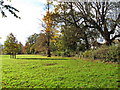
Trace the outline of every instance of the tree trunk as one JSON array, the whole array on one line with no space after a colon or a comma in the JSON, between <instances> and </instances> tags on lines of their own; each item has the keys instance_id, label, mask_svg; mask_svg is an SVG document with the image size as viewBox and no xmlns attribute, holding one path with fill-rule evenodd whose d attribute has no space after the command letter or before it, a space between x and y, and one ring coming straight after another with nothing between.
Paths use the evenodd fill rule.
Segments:
<instances>
[{"instance_id":1,"label":"tree trunk","mask_svg":"<svg viewBox=\"0 0 120 90\"><path fill-rule=\"evenodd\" d=\"M14 59L16 59L16 54L14 54Z\"/></svg>"},{"instance_id":2,"label":"tree trunk","mask_svg":"<svg viewBox=\"0 0 120 90\"><path fill-rule=\"evenodd\" d=\"M10 58L12 58L16 59L16 54L12 54L14 53L10 54Z\"/></svg>"},{"instance_id":3,"label":"tree trunk","mask_svg":"<svg viewBox=\"0 0 120 90\"><path fill-rule=\"evenodd\" d=\"M89 48L89 44L87 36L84 31L84 37L86 49L87 51Z\"/></svg>"},{"instance_id":4,"label":"tree trunk","mask_svg":"<svg viewBox=\"0 0 120 90\"><path fill-rule=\"evenodd\" d=\"M48 56L46 57L51 57L51 52L49 48L47 54Z\"/></svg>"},{"instance_id":5,"label":"tree trunk","mask_svg":"<svg viewBox=\"0 0 120 90\"><path fill-rule=\"evenodd\" d=\"M47 53L47 57L51 57L51 53L50 46L50 35L48 33L48 40L47 44L48 48Z\"/></svg>"},{"instance_id":6,"label":"tree trunk","mask_svg":"<svg viewBox=\"0 0 120 90\"><path fill-rule=\"evenodd\" d=\"M108 46L112 45L112 41L110 40L106 40L106 45Z\"/></svg>"},{"instance_id":7,"label":"tree trunk","mask_svg":"<svg viewBox=\"0 0 120 90\"><path fill-rule=\"evenodd\" d=\"M10 58L13 58L13 53L10 53Z\"/></svg>"},{"instance_id":8,"label":"tree trunk","mask_svg":"<svg viewBox=\"0 0 120 90\"><path fill-rule=\"evenodd\" d=\"M12 55L10 55L10 58L12 58Z\"/></svg>"},{"instance_id":9,"label":"tree trunk","mask_svg":"<svg viewBox=\"0 0 120 90\"><path fill-rule=\"evenodd\" d=\"M110 38L110 34L108 33L106 34L104 34L104 38L106 42L106 45L109 46L112 44L112 40Z\"/></svg>"},{"instance_id":10,"label":"tree trunk","mask_svg":"<svg viewBox=\"0 0 120 90\"><path fill-rule=\"evenodd\" d=\"M48 56L46 57L51 57L51 53L50 46L50 40L51 38L50 33L51 35L50 31L46 33L49 35L47 35L48 39L47 46L48 44L48 49L47 54ZM47 7L48 10L48 14L49 12L50 5L49 7L50 4L48 0L47 2L48 8ZM48 18L48 24L50 24L50 20ZM50 30L51 27L48 25L47 26Z\"/></svg>"}]
</instances>

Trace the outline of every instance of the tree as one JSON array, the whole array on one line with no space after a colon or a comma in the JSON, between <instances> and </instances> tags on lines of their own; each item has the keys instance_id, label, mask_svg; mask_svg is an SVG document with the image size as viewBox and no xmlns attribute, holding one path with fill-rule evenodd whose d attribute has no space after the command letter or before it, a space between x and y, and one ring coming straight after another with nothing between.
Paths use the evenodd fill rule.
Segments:
<instances>
[{"instance_id":1,"label":"tree","mask_svg":"<svg viewBox=\"0 0 120 90\"><path fill-rule=\"evenodd\" d=\"M21 42L19 42L18 45L18 54L23 54L23 46Z\"/></svg>"},{"instance_id":2,"label":"tree","mask_svg":"<svg viewBox=\"0 0 120 90\"><path fill-rule=\"evenodd\" d=\"M29 54L30 50L29 49L29 44L26 42L25 46L23 46L23 53L25 54Z\"/></svg>"},{"instance_id":3,"label":"tree","mask_svg":"<svg viewBox=\"0 0 120 90\"><path fill-rule=\"evenodd\" d=\"M107 1L109 0L104 0L104 2L74 2L74 4L79 11L80 12L80 16L83 20L84 18L85 26L85 27L97 29L97 30L105 40L106 41L106 45L111 45L114 40L119 37L120 37L120 12L119 13L120 9L120 2L117 2L113 4L113 3ZM116 11L117 11L117 13L113 13ZM113 14L116 14L114 17Z\"/></svg>"},{"instance_id":4,"label":"tree","mask_svg":"<svg viewBox=\"0 0 120 90\"><path fill-rule=\"evenodd\" d=\"M69 57L71 52L75 52L77 49L77 43L81 43L81 41L78 35L77 34L76 36L77 32L74 26L64 26L64 28L62 30L62 43L64 46L64 50L66 54L69 54Z\"/></svg>"},{"instance_id":5,"label":"tree","mask_svg":"<svg viewBox=\"0 0 120 90\"><path fill-rule=\"evenodd\" d=\"M18 41L17 41L15 36L11 33L7 36L7 39L4 43L4 53L9 54L10 54L10 58L16 58L16 54L17 54L19 50Z\"/></svg>"},{"instance_id":6,"label":"tree","mask_svg":"<svg viewBox=\"0 0 120 90\"><path fill-rule=\"evenodd\" d=\"M7 17L6 13L5 15L5 10L7 10L17 18L21 19L20 18L20 17L15 13L20 11L10 5L5 4L5 1L4 0L0 0L0 9L2 16L3 17ZM8 0L10 1L12 0Z\"/></svg>"},{"instance_id":7,"label":"tree","mask_svg":"<svg viewBox=\"0 0 120 90\"><path fill-rule=\"evenodd\" d=\"M64 45L67 46L65 45L69 46L70 49L70 46L72 50L73 49L77 48L77 43L84 42L81 44L84 44L86 50L90 48L91 44L90 46L92 40L89 39L93 39L96 40L95 37L96 39L99 35L98 31L94 30L95 29L90 29L86 27L85 28L85 23L83 18L81 18L81 12L78 11L73 3L74 2L63 2L65 3L61 3L55 6L55 11L54 9L55 13L54 16L54 20L60 24L62 28L61 31L65 33L62 33L64 37L65 35L66 39L68 38L69 39L64 41L66 42L64 43L69 43L69 44ZM70 41L72 38L72 42L71 44ZM72 37L70 38L68 37ZM72 44L73 42L73 46Z\"/></svg>"},{"instance_id":8,"label":"tree","mask_svg":"<svg viewBox=\"0 0 120 90\"><path fill-rule=\"evenodd\" d=\"M47 48L47 37L45 33L40 33L36 39L36 43L35 43L33 48L35 49L36 53L39 53L46 54Z\"/></svg>"},{"instance_id":9,"label":"tree","mask_svg":"<svg viewBox=\"0 0 120 90\"><path fill-rule=\"evenodd\" d=\"M29 36L25 46L24 49L25 49L24 52L26 52L28 54L35 54L36 52L35 47L34 47L37 39L39 35L39 34L34 33L34 34Z\"/></svg>"},{"instance_id":10,"label":"tree","mask_svg":"<svg viewBox=\"0 0 120 90\"><path fill-rule=\"evenodd\" d=\"M47 1L47 10L46 15L43 19L47 26L46 27L47 42L47 49L48 47L47 53L48 57L51 57L50 42L51 37L50 33L51 35L51 28L52 22L49 10L50 6L49 8L50 3Z\"/></svg>"},{"instance_id":11,"label":"tree","mask_svg":"<svg viewBox=\"0 0 120 90\"><path fill-rule=\"evenodd\" d=\"M0 56L2 53L3 49L3 45L1 43L0 45Z\"/></svg>"},{"instance_id":12,"label":"tree","mask_svg":"<svg viewBox=\"0 0 120 90\"><path fill-rule=\"evenodd\" d=\"M50 57L51 57L51 46L50 48L51 41L54 37L54 36L58 35L55 33L58 33L57 29L56 31L57 24L56 26L56 22L53 21L53 15L54 15L52 11L50 11L50 6L52 2L51 2L48 0L47 3L47 9L46 14L43 18L44 23L45 33L47 37L47 56Z\"/></svg>"}]
</instances>

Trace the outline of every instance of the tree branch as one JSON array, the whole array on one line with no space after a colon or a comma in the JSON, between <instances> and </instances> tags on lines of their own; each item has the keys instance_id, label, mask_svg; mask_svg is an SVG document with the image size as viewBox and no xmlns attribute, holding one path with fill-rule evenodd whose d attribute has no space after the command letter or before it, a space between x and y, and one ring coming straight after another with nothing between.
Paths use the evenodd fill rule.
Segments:
<instances>
[{"instance_id":1,"label":"tree branch","mask_svg":"<svg viewBox=\"0 0 120 90\"><path fill-rule=\"evenodd\" d=\"M119 37L120 37L120 33L119 35L116 35L111 39L112 41Z\"/></svg>"},{"instance_id":2,"label":"tree branch","mask_svg":"<svg viewBox=\"0 0 120 90\"><path fill-rule=\"evenodd\" d=\"M114 32L116 28L116 27L120 22L120 12L118 16L118 17L115 22L115 23L112 27L111 31L108 33L113 34L114 34Z\"/></svg>"}]
</instances>

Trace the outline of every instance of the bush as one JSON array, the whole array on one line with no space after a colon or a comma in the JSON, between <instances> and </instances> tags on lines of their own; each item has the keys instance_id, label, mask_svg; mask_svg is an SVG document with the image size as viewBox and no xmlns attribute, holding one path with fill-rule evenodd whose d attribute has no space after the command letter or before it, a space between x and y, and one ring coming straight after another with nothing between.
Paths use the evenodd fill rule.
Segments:
<instances>
[{"instance_id":1,"label":"bush","mask_svg":"<svg viewBox=\"0 0 120 90\"><path fill-rule=\"evenodd\" d=\"M54 55L59 56L68 57L72 57L76 55L76 52L74 51L67 50L63 51L60 51L54 52Z\"/></svg>"},{"instance_id":2,"label":"bush","mask_svg":"<svg viewBox=\"0 0 120 90\"><path fill-rule=\"evenodd\" d=\"M62 56L69 57L73 56L74 52L73 54L71 50L66 50L65 52L64 50L64 55Z\"/></svg>"},{"instance_id":3,"label":"bush","mask_svg":"<svg viewBox=\"0 0 120 90\"><path fill-rule=\"evenodd\" d=\"M52 52L52 55L57 56L63 56L64 54L64 52L62 51L56 51Z\"/></svg>"},{"instance_id":4,"label":"bush","mask_svg":"<svg viewBox=\"0 0 120 90\"><path fill-rule=\"evenodd\" d=\"M83 57L86 58L99 59L106 61L119 62L120 60L120 44L116 45L108 46L104 46L95 50L90 50L86 51L83 53Z\"/></svg>"}]
</instances>

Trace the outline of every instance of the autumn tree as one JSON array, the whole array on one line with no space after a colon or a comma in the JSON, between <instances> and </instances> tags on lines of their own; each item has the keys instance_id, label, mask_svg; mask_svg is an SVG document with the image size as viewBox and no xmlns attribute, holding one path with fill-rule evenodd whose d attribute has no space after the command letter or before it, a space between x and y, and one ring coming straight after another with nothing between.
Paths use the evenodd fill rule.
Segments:
<instances>
[{"instance_id":1,"label":"autumn tree","mask_svg":"<svg viewBox=\"0 0 120 90\"><path fill-rule=\"evenodd\" d=\"M36 39L36 44L35 42L34 46L36 53L45 54L46 54L47 48L47 35L44 33L40 33Z\"/></svg>"},{"instance_id":2,"label":"autumn tree","mask_svg":"<svg viewBox=\"0 0 120 90\"><path fill-rule=\"evenodd\" d=\"M47 37L47 56L50 57L51 57L51 49L50 45L52 41L54 42L56 37L60 36L59 35L58 32L60 31L57 30L58 26L56 23L56 21L55 23L53 19L54 15L54 12L50 11L50 6L52 2L48 1L47 2L47 9L46 14L43 18L44 23L45 33Z\"/></svg>"},{"instance_id":3,"label":"autumn tree","mask_svg":"<svg viewBox=\"0 0 120 90\"><path fill-rule=\"evenodd\" d=\"M15 36L11 33L9 33L11 34L7 36L7 39L4 43L4 53L9 54L10 54L10 58L16 58L16 54L17 54L19 50L18 41L17 41Z\"/></svg>"},{"instance_id":4,"label":"autumn tree","mask_svg":"<svg viewBox=\"0 0 120 90\"><path fill-rule=\"evenodd\" d=\"M29 50L30 52L29 47L28 41L27 43L26 41L25 46L23 46L23 53L25 54L29 54Z\"/></svg>"},{"instance_id":5,"label":"autumn tree","mask_svg":"<svg viewBox=\"0 0 120 90\"><path fill-rule=\"evenodd\" d=\"M38 34L34 33L34 34L29 36L27 41L24 47L23 48L23 52L27 54L39 54L46 55L47 53L47 49L48 51L47 46L47 42L48 38L47 40L47 34L43 32L44 33L40 33ZM57 48L61 45L58 44L58 39L60 39L56 36L52 37L51 35L52 39L51 37L51 51L53 52L57 50L59 49Z\"/></svg>"},{"instance_id":6,"label":"autumn tree","mask_svg":"<svg viewBox=\"0 0 120 90\"><path fill-rule=\"evenodd\" d=\"M50 10L50 4L48 0L47 2L47 10L46 14L43 19L46 25L46 29L45 32L46 30L47 40L47 48L48 48L47 52L47 56L50 57L51 57L50 43L51 35L51 30L52 22L50 13L49 8Z\"/></svg>"}]
</instances>

